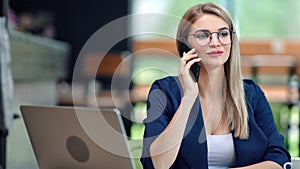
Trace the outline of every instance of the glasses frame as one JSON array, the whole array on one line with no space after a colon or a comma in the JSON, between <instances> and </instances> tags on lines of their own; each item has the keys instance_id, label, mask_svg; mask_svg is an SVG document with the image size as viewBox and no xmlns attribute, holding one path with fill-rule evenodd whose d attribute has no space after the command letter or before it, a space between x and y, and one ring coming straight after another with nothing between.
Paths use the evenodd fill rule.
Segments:
<instances>
[{"instance_id":1,"label":"glasses frame","mask_svg":"<svg viewBox=\"0 0 300 169\"><path fill-rule=\"evenodd\" d=\"M194 31L196 32L192 34L188 34L188 36L193 36L195 43L200 46L206 46L211 43L212 37L212 35L216 33L217 34L217 38L219 42L223 45L227 45L232 43L233 39L233 34L234 36L236 32L233 31L228 28L224 28L216 32L211 32L207 30L200 30ZM198 42L197 44L196 37L197 32L201 32L200 31L204 32L208 32L210 34L208 43L204 45L200 45ZM224 43L220 41L220 35L221 31L223 31L224 30L228 30L230 34L230 43Z\"/></svg>"}]
</instances>

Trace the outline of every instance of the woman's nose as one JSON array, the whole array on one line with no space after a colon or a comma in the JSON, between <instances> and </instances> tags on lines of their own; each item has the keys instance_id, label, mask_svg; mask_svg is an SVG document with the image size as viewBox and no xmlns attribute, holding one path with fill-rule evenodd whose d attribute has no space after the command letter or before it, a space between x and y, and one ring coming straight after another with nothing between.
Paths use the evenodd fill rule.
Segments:
<instances>
[{"instance_id":1,"label":"woman's nose","mask_svg":"<svg viewBox=\"0 0 300 169\"><path fill-rule=\"evenodd\" d=\"M212 34L211 37L210 45L220 45L220 42L218 38L218 36L215 32L215 34Z\"/></svg>"}]
</instances>

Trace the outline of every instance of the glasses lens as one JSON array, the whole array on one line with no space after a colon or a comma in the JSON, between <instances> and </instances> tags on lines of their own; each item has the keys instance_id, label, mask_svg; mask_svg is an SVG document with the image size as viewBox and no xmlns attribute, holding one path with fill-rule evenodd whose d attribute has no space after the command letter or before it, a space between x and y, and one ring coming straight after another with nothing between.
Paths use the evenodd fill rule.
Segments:
<instances>
[{"instance_id":1,"label":"glasses lens","mask_svg":"<svg viewBox=\"0 0 300 169\"><path fill-rule=\"evenodd\" d=\"M198 45L203 46L207 45L210 41L210 32L206 31L197 31L194 36L195 40Z\"/></svg>"},{"instance_id":2,"label":"glasses lens","mask_svg":"<svg viewBox=\"0 0 300 169\"><path fill-rule=\"evenodd\" d=\"M218 35L219 41L223 44L230 44L231 42L231 34L229 30L225 29L223 30L219 32L218 31Z\"/></svg>"},{"instance_id":3,"label":"glasses lens","mask_svg":"<svg viewBox=\"0 0 300 169\"><path fill-rule=\"evenodd\" d=\"M227 29L225 29L218 32L215 32L211 33L208 31L204 31L200 30L198 31L194 34L194 38L197 44L201 46L205 46L209 44L211 40L211 37L213 33L217 33L218 38L221 44L225 45L230 44L232 40L231 36L231 32Z\"/></svg>"}]
</instances>

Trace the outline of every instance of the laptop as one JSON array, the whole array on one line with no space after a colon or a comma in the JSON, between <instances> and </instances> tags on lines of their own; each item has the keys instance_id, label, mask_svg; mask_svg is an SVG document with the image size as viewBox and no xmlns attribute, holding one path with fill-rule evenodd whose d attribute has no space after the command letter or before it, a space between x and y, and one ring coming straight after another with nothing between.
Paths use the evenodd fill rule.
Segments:
<instances>
[{"instance_id":1,"label":"laptop","mask_svg":"<svg viewBox=\"0 0 300 169\"><path fill-rule=\"evenodd\" d=\"M51 107L44 106L22 105L20 108L37 162L40 169L114 169L135 169L134 163L130 153L126 133L122 121L120 113L117 109L103 109L76 107L50 106Z\"/></svg>"}]
</instances>

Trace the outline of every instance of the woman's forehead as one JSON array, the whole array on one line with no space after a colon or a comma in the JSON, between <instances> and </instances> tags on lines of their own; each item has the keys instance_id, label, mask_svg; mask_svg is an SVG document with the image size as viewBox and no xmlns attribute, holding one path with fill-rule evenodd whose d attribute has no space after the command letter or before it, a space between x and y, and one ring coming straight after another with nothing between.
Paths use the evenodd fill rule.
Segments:
<instances>
[{"instance_id":1,"label":"woman's forehead","mask_svg":"<svg viewBox=\"0 0 300 169\"><path fill-rule=\"evenodd\" d=\"M195 23L193 23L190 30L192 31L192 32L200 29L203 30L208 30L214 32L212 31L217 31L221 28L227 27L228 29L229 27L229 25L220 17L216 15L210 14L205 14L197 19Z\"/></svg>"}]
</instances>

